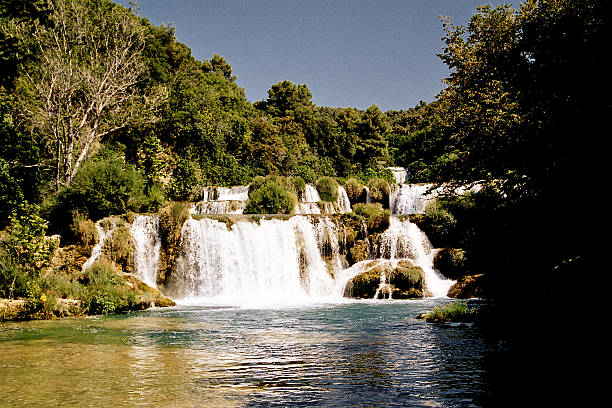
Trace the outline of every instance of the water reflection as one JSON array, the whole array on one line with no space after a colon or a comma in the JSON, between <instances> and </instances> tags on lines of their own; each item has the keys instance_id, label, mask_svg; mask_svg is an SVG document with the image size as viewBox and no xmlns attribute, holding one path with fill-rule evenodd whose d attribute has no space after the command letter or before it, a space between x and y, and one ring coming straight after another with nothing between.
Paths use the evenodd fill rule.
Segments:
<instances>
[{"instance_id":1,"label":"water reflection","mask_svg":"<svg viewBox=\"0 0 612 408\"><path fill-rule=\"evenodd\" d=\"M484 343L475 329L463 326L455 327L431 325L414 318L417 314L430 309L433 301L391 302L380 301L279 309L244 309L228 307L179 307L172 310L153 310L126 316L46 322L0 324L0 406L141 406L164 405L176 407L199 406L467 406L480 406L485 385L481 378Z\"/></svg>"}]
</instances>

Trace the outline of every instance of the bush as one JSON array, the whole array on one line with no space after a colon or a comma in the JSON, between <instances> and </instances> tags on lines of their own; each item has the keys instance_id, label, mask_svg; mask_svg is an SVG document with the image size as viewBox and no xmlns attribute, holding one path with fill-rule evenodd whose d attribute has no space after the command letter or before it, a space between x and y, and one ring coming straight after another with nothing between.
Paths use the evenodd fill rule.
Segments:
<instances>
[{"instance_id":1,"label":"bush","mask_svg":"<svg viewBox=\"0 0 612 408\"><path fill-rule=\"evenodd\" d=\"M387 180L380 178L373 178L368 181L368 187L370 191L370 197L373 202L377 202L383 204L383 206L388 206L389 200L390 186Z\"/></svg>"},{"instance_id":2,"label":"bush","mask_svg":"<svg viewBox=\"0 0 612 408\"><path fill-rule=\"evenodd\" d=\"M365 198L364 185L355 178L348 178L345 183L345 189L349 200L353 203L361 202L365 202Z\"/></svg>"},{"instance_id":3,"label":"bush","mask_svg":"<svg viewBox=\"0 0 612 408\"><path fill-rule=\"evenodd\" d=\"M83 299L84 303L84 308L91 314L110 314L127 310L133 307L136 301L134 293L128 290L124 283L124 279L119 276L116 269L112 264L98 261L85 270L81 282L87 286L87 292Z\"/></svg>"},{"instance_id":4,"label":"bush","mask_svg":"<svg viewBox=\"0 0 612 408\"><path fill-rule=\"evenodd\" d=\"M52 204L49 218L52 222L51 229L64 235L70 232L69 228L72 223L72 214L76 211L95 221L108 216L121 214L131 211L139 212L147 202L144 192L144 181L141 175L130 165L126 164L123 158L118 156L112 156L92 161L85 164L80 168L71 185L58 196L56 202Z\"/></svg>"},{"instance_id":5,"label":"bush","mask_svg":"<svg viewBox=\"0 0 612 408\"><path fill-rule=\"evenodd\" d=\"M98 239L98 234L94 222L87 218L85 215L75 211L72 216L72 223L70 228L73 236L76 238L78 244L82 247L88 250L93 247Z\"/></svg>"},{"instance_id":6,"label":"bush","mask_svg":"<svg viewBox=\"0 0 612 408\"><path fill-rule=\"evenodd\" d=\"M390 221L390 211L384 209L380 203L374 203L368 204L358 203L353 206L353 213L366 219L369 232L383 232L389 227Z\"/></svg>"},{"instance_id":7,"label":"bush","mask_svg":"<svg viewBox=\"0 0 612 408\"><path fill-rule=\"evenodd\" d=\"M338 188L339 186L335 179L328 177L322 177L317 181L316 186L320 197L322 201L331 202L336 202L338 198Z\"/></svg>"},{"instance_id":8,"label":"bush","mask_svg":"<svg viewBox=\"0 0 612 408\"><path fill-rule=\"evenodd\" d=\"M430 322L473 322L477 316L477 309L469 306L467 302L455 301L441 307L436 306L433 310L419 317L421 317Z\"/></svg>"},{"instance_id":9,"label":"bush","mask_svg":"<svg viewBox=\"0 0 612 408\"><path fill-rule=\"evenodd\" d=\"M297 204L297 199L296 194L282 187L273 179L269 178L257 186L249 192L249 199L244 211L245 214L289 214L293 212Z\"/></svg>"}]
</instances>

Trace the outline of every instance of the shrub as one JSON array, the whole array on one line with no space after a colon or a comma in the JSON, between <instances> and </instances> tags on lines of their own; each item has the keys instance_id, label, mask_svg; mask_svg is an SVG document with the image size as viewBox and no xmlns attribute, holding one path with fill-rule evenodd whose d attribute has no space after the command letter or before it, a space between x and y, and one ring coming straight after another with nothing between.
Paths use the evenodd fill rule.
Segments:
<instances>
[{"instance_id":1,"label":"shrub","mask_svg":"<svg viewBox=\"0 0 612 408\"><path fill-rule=\"evenodd\" d=\"M51 204L49 219L53 221L51 228L64 236L70 229L72 222L72 214L76 211L95 221L108 216L122 214L131 211L139 212L146 203L147 199L144 194L144 181L141 175L130 165L126 164L123 158L119 156L112 156L86 163L80 168L71 185L59 194L55 203Z\"/></svg>"},{"instance_id":2,"label":"shrub","mask_svg":"<svg viewBox=\"0 0 612 408\"><path fill-rule=\"evenodd\" d=\"M306 183L302 177L298 176L292 178L293 185L296 192L301 192L305 190L306 184Z\"/></svg>"},{"instance_id":3,"label":"shrub","mask_svg":"<svg viewBox=\"0 0 612 408\"><path fill-rule=\"evenodd\" d=\"M368 181L368 187L370 191L370 197L372 201L380 203L384 206L388 205L389 200L390 186L387 180L380 178L373 178Z\"/></svg>"},{"instance_id":4,"label":"shrub","mask_svg":"<svg viewBox=\"0 0 612 408\"><path fill-rule=\"evenodd\" d=\"M390 223L390 211L384 209L380 203L374 203L368 204L358 203L353 206L353 213L366 219L369 232L382 232L387 229Z\"/></svg>"},{"instance_id":5,"label":"shrub","mask_svg":"<svg viewBox=\"0 0 612 408\"><path fill-rule=\"evenodd\" d=\"M81 281L88 288L83 300L85 309L91 314L109 314L124 311L132 308L135 303L135 297L134 293L130 291L124 283L124 279L118 275L114 265L106 262L98 261L84 271Z\"/></svg>"},{"instance_id":6,"label":"shrub","mask_svg":"<svg viewBox=\"0 0 612 408\"><path fill-rule=\"evenodd\" d=\"M249 192L249 199L244 211L245 214L289 214L293 212L297 203L297 197L292 191L288 191L272 179L266 179L262 184L256 187Z\"/></svg>"},{"instance_id":7,"label":"shrub","mask_svg":"<svg viewBox=\"0 0 612 408\"><path fill-rule=\"evenodd\" d=\"M345 188L347 195L352 203L365 202L365 197L364 186L355 178L348 178L345 183Z\"/></svg>"},{"instance_id":8,"label":"shrub","mask_svg":"<svg viewBox=\"0 0 612 408\"><path fill-rule=\"evenodd\" d=\"M328 177L322 177L317 181L316 186L320 197L322 201L333 202L337 201L338 197L338 188L339 186L335 179Z\"/></svg>"},{"instance_id":9,"label":"shrub","mask_svg":"<svg viewBox=\"0 0 612 408\"><path fill-rule=\"evenodd\" d=\"M98 234L94 222L89 219L83 214L75 210L72 215L72 223L70 229L78 244L83 248L88 249L95 245L98 238Z\"/></svg>"},{"instance_id":10,"label":"shrub","mask_svg":"<svg viewBox=\"0 0 612 408\"><path fill-rule=\"evenodd\" d=\"M433 310L421 316L421 317L430 322L471 322L475 320L477 316L477 309L469 306L466 302L456 301L447 304L441 307L436 306Z\"/></svg>"}]
</instances>

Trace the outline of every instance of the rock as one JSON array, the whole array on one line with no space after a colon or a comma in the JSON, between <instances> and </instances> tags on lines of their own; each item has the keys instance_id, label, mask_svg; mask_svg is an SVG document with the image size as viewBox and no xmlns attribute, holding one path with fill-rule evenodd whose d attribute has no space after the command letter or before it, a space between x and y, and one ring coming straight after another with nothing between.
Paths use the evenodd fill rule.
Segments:
<instances>
[{"instance_id":1,"label":"rock","mask_svg":"<svg viewBox=\"0 0 612 408\"><path fill-rule=\"evenodd\" d=\"M344 297L361 298L374 298L382 284L385 294L391 293L392 298L397 299L403 299L422 298L427 295L425 287L424 274L422 268L415 266L410 262L405 260L398 262L396 266L390 261L371 261L364 266L365 271L357 275L348 282L345 288ZM384 282L380 279L384 276Z\"/></svg>"},{"instance_id":2,"label":"rock","mask_svg":"<svg viewBox=\"0 0 612 408\"><path fill-rule=\"evenodd\" d=\"M454 280L456 280L464 276L469 275L466 256L466 252L462 249L449 248L445 248L440 250L435 254L433 264L434 267L447 278Z\"/></svg>"},{"instance_id":3,"label":"rock","mask_svg":"<svg viewBox=\"0 0 612 408\"><path fill-rule=\"evenodd\" d=\"M458 299L481 298L483 297L485 280L484 274L479 274L477 275L469 275L461 277L456 282L449 290L447 296Z\"/></svg>"},{"instance_id":4,"label":"rock","mask_svg":"<svg viewBox=\"0 0 612 408\"><path fill-rule=\"evenodd\" d=\"M366 240L362 239L363 240L358 240L354 242L353 246L348 250L348 260L351 265L365 260L368 258L368 244Z\"/></svg>"}]
</instances>

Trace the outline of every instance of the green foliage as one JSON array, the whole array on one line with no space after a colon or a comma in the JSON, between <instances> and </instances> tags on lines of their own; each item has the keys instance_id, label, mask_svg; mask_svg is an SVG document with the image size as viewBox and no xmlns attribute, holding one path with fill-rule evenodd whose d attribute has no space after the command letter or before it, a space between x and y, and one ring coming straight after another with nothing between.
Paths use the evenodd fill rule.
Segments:
<instances>
[{"instance_id":1,"label":"green foliage","mask_svg":"<svg viewBox=\"0 0 612 408\"><path fill-rule=\"evenodd\" d=\"M75 237L79 245L88 250L95 245L98 239L98 234L94 222L87 218L85 215L75 211L72 215L72 223L70 227L72 235Z\"/></svg>"},{"instance_id":2,"label":"green foliage","mask_svg":"<svg viewBox=\"0 0 612 408\"><path fill-rule=\"evenodd\" d=\"M115 214L121 214L131 211L137 212L146 204L147 199L144 193L144 180L132 165L126 164L123 158L109 152L109 156L88 162L80 169L69 188L61 192L50 210L50 218L53 222L52 229L56 231L67 231L68 227L72 221L72 213L78 211L94 221Z\"/></svg>"},{"instance_id":3,"label":"green foliage","mask_svg":"<svg viewBox=\"0 0 612 408\"><path fill-rule=\"evenodd\" d=\"M437 306L432 310L421 317L430 322L435 322L439 323L444 322L473 322L477 319L478 311L476 308L470 306L467 302L461 301L454 301L442 306Z\"/></svg>"},{"instance_id":4,"label":"green foliage","mask_svg":"<svg viewBox=\"0 0 612 408\"><path fill-rule=\"evenodd\" d=\"M364 185L359 182L356 178L350 178L346 180L344 187L348 197L351 203L364 202L366 197Z\"/></svg>"},{"instance_id":5,"label":"green foliage","mask_svg":"<svg viewBox=\"0 0 612 408\"><path fill-rule=\"evenodd\" d=\"M9 225L0 238L0 295L10 298L21 296L28 296L28 290L32 290L37 287L41 269L47 265L55 248L54 243L45 236L47 225L46 221L39 216L39 209L36 205L23 202L12 212Z\"/></svg>"},{"instance_id":6,"label":"green foliage","mask_svg":"<svg viewBox=\"0 0 612 408\"><path fill-rule=\"evenodd\" d=\"M380 203L372 203L370 204L358 203L353 206L353 213L357 216L365 218L368 228L368 233L381 232L386 230L390 223L390 211L383 208Z\"/></svg>"},{"instance_id":7,"label":"green foliage","mask_svg":"<svg viewBox=\"0 0 612 408\"><path fill-rule=\"evenodd\" d=\"M97 262L84 271L81 281L87 286L87 292L84 296L84 308L91 314L111 314L131 309L134 305L136 301L134 293L125 287L123 278L118 275L118 271L110 264L102 262Z\"/></svg>"},{"instance_id":8,"label":"green foliage","mask_svg":"<svg viewBox=\"0 0 612 408\"><path fill-rule=\"evenodd\" d=\"M370 197L373 202L381 203L384 206L388 206L389 201L390 187L389 183L387 180L380 178L373 178L368 181L368 187L370 191Z\"/></svg>"},{"instance_id":9,"label":"green foliage","mask_svg":"<svg viewBox=\"0 0 612 408\"><path fill-rule=\"evenodd\" d=\"M336 180L330 177L322 177L317 181L316 186L320 197L322 201L332 202L336 202L338 198L338 188L339 186Z\"/></svg>"},{"instance_id":10,"label":"green foliage","mask_svg":"<svg viewBox=\"0 0 612 408\"><path fill-rule=\"evenodd\" d=\"M245 214L291 214L294 210L297 203L297 197L295 193L282 186L273 179L268 178L255 188L249 191L249 199L244 211Z\"/></svg>"}]
</instances>

